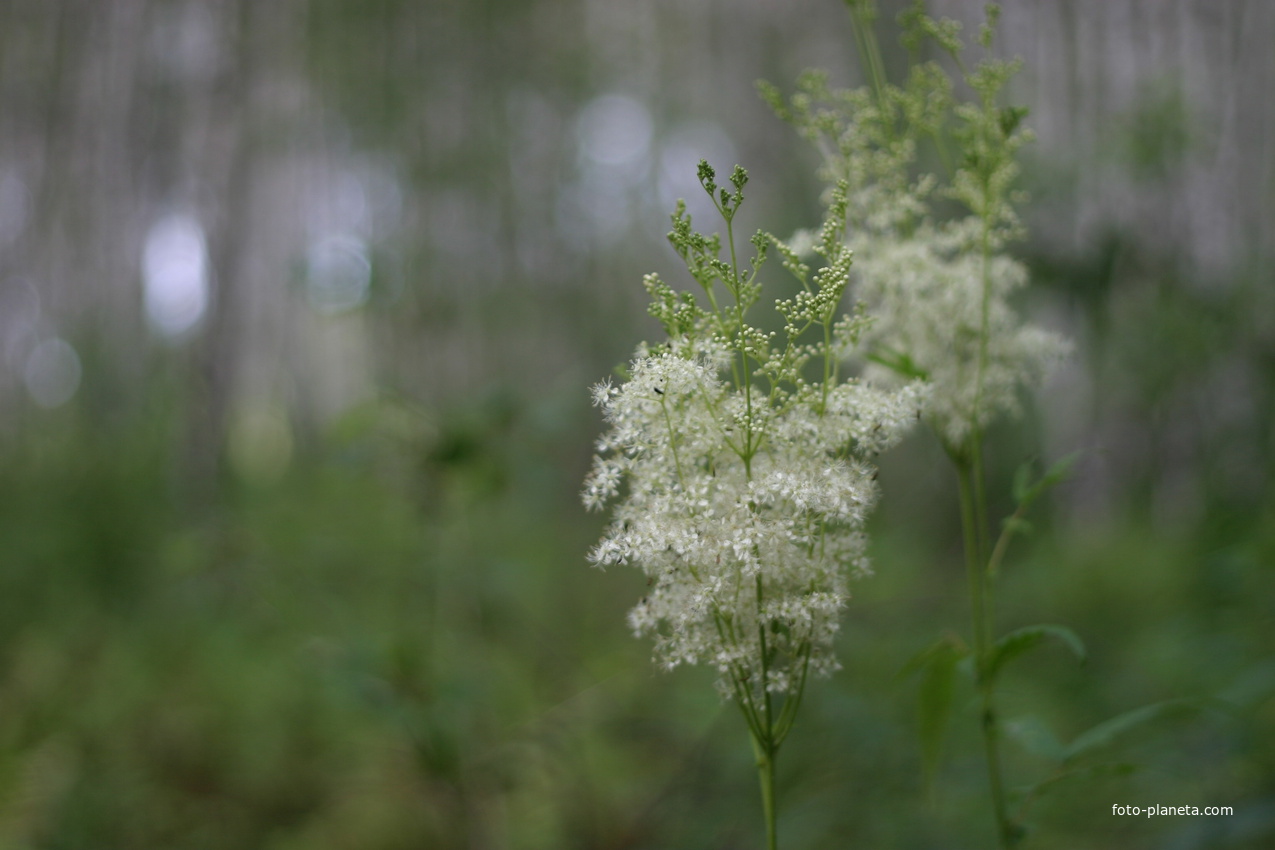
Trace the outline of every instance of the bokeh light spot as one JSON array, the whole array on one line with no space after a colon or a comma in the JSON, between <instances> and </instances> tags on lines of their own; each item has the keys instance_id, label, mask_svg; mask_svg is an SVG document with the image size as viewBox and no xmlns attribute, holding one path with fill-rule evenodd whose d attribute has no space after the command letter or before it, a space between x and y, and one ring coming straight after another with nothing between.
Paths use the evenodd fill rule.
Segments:
<instances>
[{"instance_id":1,"label":"bokeh light spot","mask_svg":"<svg viewBox=\"0 0 1275 850\"><path fill-rule=\"evenodd\" d=\"M26 361L23 376L28 391L37 405L47 409L59 407L69 401L75 394L80 384L82 373L80 359L74 348L64 340L54 337L40 342L31 352Z\"/></svg>"},{"instance_id":2,"label":"bokeh light spot","mask_svg":"<svg viewBox=\"0 0 1275 850\"><path fill-rule=\"evenodd\" d=\"M307 253L307 299L314 310L325 315L336 315L362 306L368 299L371 280L371 267L366 244L360 239L349 236L334 236L314 242Z\"/></svg>"},{"instance_id":3,"label":"bokeh light spot","mask_svg":"<svg viewBox=\"0 0 1275 850\"><path fill-rule=\"evenodd\" d=\"M161 335L168 338L180 337L193 329L205 315L209 300L208 262L204 231L196 219L189 215L180 213L169 215L157 221L151 228L146 238L142 266L146 315L152 327Z\"/></svg>"},{"instance_id":4,"label":"bokeh light spot","mask_svg":"<svg viewBox=\"0 0 1275 850\"><path fill-rule=\"evenodd\" d=\"M593 162L606 166L628 166L648 156L653 132L652 120L646 107L634 99L623 95L609 94L594 99L582 111L577 123L577 138L582 154Z\"/></svg>"}]
</instances>

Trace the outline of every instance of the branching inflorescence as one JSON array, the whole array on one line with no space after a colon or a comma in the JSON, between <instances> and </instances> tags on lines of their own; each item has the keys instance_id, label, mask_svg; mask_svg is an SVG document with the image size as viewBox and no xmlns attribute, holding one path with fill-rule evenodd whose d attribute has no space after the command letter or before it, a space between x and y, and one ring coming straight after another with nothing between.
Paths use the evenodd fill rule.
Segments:
<instances>
[{"instance_id":1,"label":"branching inflorescence","mask_svg":"<svg viewBox=\"0 0 1275 850\"><path fill-rule=\"evenodd\" d=\"M1023 235L1012 184L1019 171L1015 155L1031 134L1020 125L1026 110L999 105L1003 91L1019 63L989 58L967 70L955 22L932 20L916 9L904 16L906 44L915 48L927 37L949 52L976 98L957 103L948 73L934 62L915 63L904 87L874 78L874 87L851 90L831 90L823 72L806 72L788 103L774 87L761 83L762 98L820 149L829 194L847 198L847 238L855 253L853 292L874 319L861 346L871 364L864 374L877 380L926 380L933 389L926 416L951 452L958 453L1000 415L1016 412L1019 388L1036 385L1069 347L1062 337L1021 321L1009 304L1009 297L1028 282L1025 266L1005 252L1006 245ZM938 172L919 169L919 154L924 144L931 144L941 167ZM939 201L955 201L966 214L939 219L932 210ZM875 54L875 41L865 33L862 50ZM983 30L982 39L989 42L994 17Z\"/></svg>"},{"instance_id":2,"label":"branching inflorescence","mask_svg":"<svg viewBox=\"0 0 1275 850\"><path fill-rule=\"evenodd\" d=\"M868 570L863 525L877 493L871 459L898 440L918 417L926 391L919 381L886 391L842 374L842 365L869 323L861 313L840 310L852 256L845 242L845 187L835 189L815 250L823 265L813 273L791 246L760 231L750 241L755 253L746 266L739 262L732 223L748 176L736 166L729 189L717 186L713 169L702 161L698 177L726 223L726 241L696 232L682 204L674 214L670 240L700 289L700 296L675 290L653 274L644 281L669 339L657 346L641 346L622 385L600 384L593 394L611 428L602 438L583 498L595 510L615 501L614 519L590 557L596 565L632 564L649 575L652 590L630 613L630 624L639 635L655 635L657 661L669 668L698 662L716 667L721 693L736 700L750 728L761 774L768 829L773 847L773 758L790 729L807 679L836 669L831 647L851 576ZM748 313L762 295L758 274L772 246L801 287L793 297L774 303L783 321L782 335L748 324Z\"/></svg>"},{"instance_id":3,"label":"branching inflorescence","mask_svg":"<svg viewBox=\"0 0 1275 850\"><path fill-rule=\"evenodd\" d=\"M868 570L862 526L877 494L870 459L895 442L916 419L924 392L919 383L888 391L840 375L842 359L854 348L867 322L861 314L838 315L851 259L838 223L845 204L836 203L817 250L827 264L813 275L786 243L761 232L751 240L756 253L745 272L736 261L730 222L742 199L746 173L738 167L732 176L733 192L715 186L713 169L701 163L700 180L717 203L727 225L729 259L721 259L721 239L696 233L682 205L674 215L670 239L704 294L704 306L690 292L677 292L653 274L645 279L653 300L651 311L669 333L666 343L640 348L623 385L597 385L593 396L609 423L583 497L595 509L615 500L614 520L590 557L595 565L633 564L650 576L652 590L629 615L635 632L655 635L657 660L666 667L704 662L717 668L722 693L739 700L749 720L765 726L767 694L799 695L809 674L826 674L837 667L830 650L850 575ZM785 322L782 335L747 324L747 311L761 296L757 275L772 244L803 287L794 297L775 304Z\"/></svg>"}]
</instances>

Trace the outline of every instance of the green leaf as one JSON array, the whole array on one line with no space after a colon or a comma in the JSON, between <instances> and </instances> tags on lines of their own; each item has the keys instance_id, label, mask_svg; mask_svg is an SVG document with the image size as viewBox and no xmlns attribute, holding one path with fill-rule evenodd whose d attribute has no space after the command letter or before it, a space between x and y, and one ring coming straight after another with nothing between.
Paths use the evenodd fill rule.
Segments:
<instances>
[{"instance_id":1,"label":"green leaf","mask_svg":"<svg viewBox=\"0 0 1275 850\"><path fill-rule=\"evenodd\" d=\"M993 647L988 668L988 676L994 680L1003 666L1011 660L1037 646L1050 637L1066 646L1082 661L1086 658L1086 651L1082 640L1070 629L1064 626L1049 624L1041 624L1018 629L1001 637Z\"/></svg>"},{"instance_id":2,"label":"green leaf","mask_svg":"<svg viewBox=\"0 0 1275 850\"><path fill-rule=\"evenodd\" d=\"M941 755L954 695L955 672L959 663L971 654L968 648L956 635L946 635L910 659L898 675L905 677L918 672L922 674L918 704L918 728L925 781L928 786L933 781Z\"/></svg>"},{"instance_id":3,"label":"green leaf","mask_svg":"<svg viewBox=\"0 0 1275 850\"><path fill-rule=\"evenodd\" d=\"M932 661L934 656L950 651L954 651L962 658L969 655L969 650L960 637L953 633L948 633L941 638L912 657L906 662L897 675L898 678L906 678L926 668Z\"/></svg>"},{"instance_id":4,"label":"green leaf","mask_svg":"<svg viewBox=\"0 0 1275 850\"><path fill-rule=\"evenodd\" d=\"M1081 456L1081 452L1074 452L1060 459L1050 466L1039 480L1029 486L1030 474L1030 463L1021 465L1015 475L1013 487L1013 495L1016 503L1022 508L1026 508L1045 492L1068 478L1074 465Z\"/></svg>"},{"instance_id":5,"label":"green leaf","mask_svg":"<svg viewBox=\"0 0 1275 850\"><path fill-rule=\"evenodd\" d=\"M1025 804L1044 795L1058 785L1079 779L1089 779L1101 776L1127 776L1141 769L1140 765L1118 762L1105 762L1061 771L1033 785L1017 789L1017 796L1024 800Z\"/></svg>"},{"instance_id":6,"label":"green leaf","mask_svg":"<svg viewBox=\"0 0 1275 850\"><path fill-rule=\"evenodd\" d=\"M1051 465L1037 486L1044 488L1049 488L1067 479L1071 474L1072 468L1079 459L1082 454L1079 450L1065 456Z\"/></svg>"},{"instance_id":7,"label":"green leaf","mask_svg":"<svg viewBox=\"0 0 1275 850\"><path fill-rule=\"evenodd\" d=\"M1016 534L1027 535L1033 531L1033 527L1031 523L1017 516L1011 516L1006 518L1002 522L1003 528Z\"/></svg>"},{"instance_id":8,"label":"green leaf","mask_svg":"<svg viewBox=\"0 0 1275 850\"><path fill-rule=\"evenodd\" d=\"M1012 488L1012 496L1015 504L1022 504L1031 488L1031 478L1033 470L1033 463L1029 460L1020 465L1016 471L1014 476Z\"/></svg>"},{"instance_id":9,"label":"green leaf","mask_svg":"<svg viewBox=\"0 0 1275 850\"><path fill-rule=\"evenodd\" d=\"M869 354L867 360L879 364L906 378L928 380L929 373L915 364L906 353L886 352L882 354Z\"/></svg>"},{"instance_id":10,"label":"green leaf","mask_svg":"<svg viewBox=\"0 0 1275 850\"><path fill-rule=\"evenodd\" d=\"M1034 716L1026 716L1006 721L1004 728L1007 735L1015 740L1028 752L1061 763L1066 757L1066 748L1043 720Z\"/></svg>"},{"instance_id":11,"label":"green leaf","mask_svg":"<svg viewBox=\"0 0 1275 850\"><path fill-rule=\"evenodd\" d=\"M1175 699L1146 705L1121 714L1100 723L1077 736L1066 749L1065 761L1071 761L1082 755L1110 744L1133 729L1172 713L1193 707L1189 700Z\"/></svg>"},{"instance_id":12,"label":"green leaf","mask_svg":"<svg viewBox=\"0 0 1275 850\"><path fill-rule=\"evenodd\" d=\"M940 650L931 654L923 673L919 694L918 728L926 786L932 785L941 757L953 700L956 665L964 653L946 641Z\"/></svg>"},{"instance_id":13,"label":"green leaf","mask_svg":"<svg viewBox=\"0 0 1275 850\"><path fill-rule=\"evenodd\" d=\"M1244 671L1235 682L1219 694L1220 702L1223 706L1229 705L1231 710L1251 708L1255 707L1275 694L1275 659L1262 662Z\"/></svg>"}]
</instances>

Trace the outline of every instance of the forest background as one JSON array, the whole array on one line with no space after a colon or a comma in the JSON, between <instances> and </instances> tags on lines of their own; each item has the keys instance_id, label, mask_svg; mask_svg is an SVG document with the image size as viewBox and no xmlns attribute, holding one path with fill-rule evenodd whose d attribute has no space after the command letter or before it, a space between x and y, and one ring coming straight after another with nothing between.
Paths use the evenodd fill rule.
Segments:
<instances>
[{"instance_id":1,"label":"forest background","mask_svg":"<svg viewBox=\"0 0 1275 850\"><path fill-rule=\"evenodd\" d=\"M584 557L604 523L577 499L600 423L587 391L651 335L641 274L681 280L664 235L677 197L696 203L695 162L746 166L752 177L745 225L787 234L818 221L816 157L754 94L759 77L788 90L802 69L824 67L838 86L862 83L848 14L832 0L628 3L621 0L280 0L276 2L0 1L0 847L539 848L751 847L759 829L751 767L705 670L658 674L623 618L644 587L637 572L589 570ZM1022 460L1084 454L1006 567L1000 616L1006 627L1042 619L1071 626L1090 647L1085 666L1058 650L1007 676L1003 712L1074 736L1107 716L1170 699L1184 707L1112 740L1103 769L1062 781L1034 804L1032 848L1260 848L1275 839L1275 113L1275 6L1255 0L1084 0L1063 4L1006 2L997 49L1025 60L1012 92L1039 138L1023 157L1030 239L1015 248L1034 276L1019 309L1076 344L1021 422L989 434L990 492L1007 506L1010 478ZM975 733L961 695L934 787L924 786L913 681L897 674L938 632L965 628L959 523L939 445L919 433L884 459L872 550L878 574L858 584L837 647L846 670L812 687L780 768L783 834L789 847L987 847L992 839ZM1117 817L1112 805L1231 805L1231 817ZM901 4L882 2L881 39L893 79L907 67L890 25ZM1006 755L1011 784L1049 769L1030 746ZM981 3L934 0L930 11L976 25Z\"/></svg>"}]
</instances>

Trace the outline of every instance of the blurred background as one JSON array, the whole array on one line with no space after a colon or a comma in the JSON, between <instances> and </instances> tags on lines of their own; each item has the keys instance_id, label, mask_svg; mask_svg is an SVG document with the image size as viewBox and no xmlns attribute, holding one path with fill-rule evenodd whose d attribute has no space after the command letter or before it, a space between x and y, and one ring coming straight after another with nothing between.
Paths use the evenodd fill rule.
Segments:
<instances>
[{"instance_id":1,"label":"blurred background","mask_svg":"<svg viewBox=\"0 0 1275 850\"><path fill-rule=\"evenodd\" d=\"M693 172L699 158L751 170L744 226L785 234L819 220L815 155L754 96L758 77L788 90L803 68L825 67L839 86L861 82L847 10L834 0L273 0L0 0L0 848L752 848L762 843L756 784L742 719L715 697L707 670L658 674L622 619L644 590L637 571L597 572L584 562L605 518L584 513L576 496L601 424L586 391L654 333L639 278L650 270L685 285L663 233L678 196L708 225ZM1021 461L1084 450L1077 474L1036 516L1034 537L1014 549L999 595L1003 628L1047 620L1072 626L1090 645L1087 665L1047 649L1006 678L1004 715L1068 740L1110 716L1168 699L1183 707L1121 735L1032 804L1030 848L1268 848L1275 845L1275 492L1275 5L1256 0L1091 0L1054 4L1008 1L998 51L1025 59L1013 92L1038 134L1023 170L1031 238L1016 248L1035 274L1021 309L1075 339L1076 351L1020 419L991 434L991 493L1002 494ZM916 682L897 675L909 656L967 622L954 481L933 438L920 432L883 461L883 500L874 521L876 576L859 584L840 640L844 672L812 686L780 765L781 840L791 848L984 848L994 841L969 687L959 691L944 763L927 789L917 741ZM1111 805L1232 805L1232 817L1113 817ZM1051 776L1047 747L1009 748L1006 768L1015 787ZM880 35L895 80L906 68L891 23L901 4L883 1ZM977 25L981 2L934 0L930 10Z\"/></svg>"}]
</instances>

